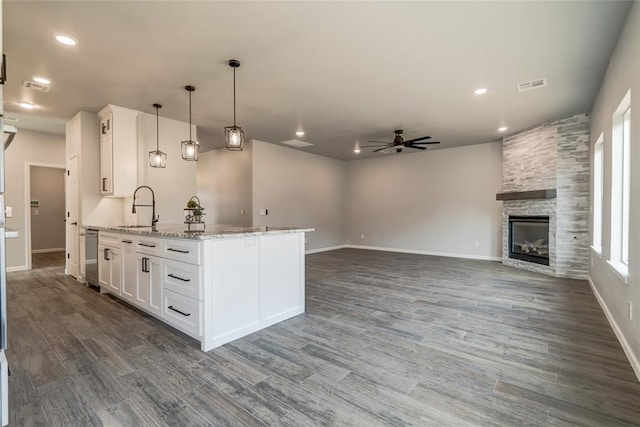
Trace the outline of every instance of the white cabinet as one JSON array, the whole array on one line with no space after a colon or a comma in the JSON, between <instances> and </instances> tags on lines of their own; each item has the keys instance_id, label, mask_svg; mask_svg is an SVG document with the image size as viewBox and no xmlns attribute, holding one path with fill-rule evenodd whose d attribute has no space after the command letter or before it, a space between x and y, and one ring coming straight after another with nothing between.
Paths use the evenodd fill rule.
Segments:
<instances>
[{"instance_id":1,"label":"white cabinet","mask_svg":"<svg viewBox=\"0 0 640 427\"><path fill-rule=\"evenodd\" d=\"M136 299L137 289L137 266L135 249L134 244L134 239L124 237L122 240L122 258L123 260L122 265L123 270L122 291L121 296L125 299L133 303Z\"/></svg>"},{"instance_id":2,"label":"white cabinet","mask_svg":"<svg viewBox=\"0 0 640 427\"><path fill-rule=\"evenodd\" d=\"M109 246L99 243L98 250L99 283L101 290L120 295L121 291L122 273L122 252L121 248Z\"/></svg>"},{"instance_id":3,"label":"white cabinet","mask_svg":"<svg viewBox=\"0 0 640 427\"><path fill-rule=\"evenodd\" d=\"M136 267L136 283L137 281L135 304L152 313L161 316L162 296L162 261L160 258L140 253L135 253Z\"/></svg>"},{"instance_id":4,"label":"white cabinet","mask_svg":"<svg viewBox=\"0 0 640 427\"><path fill-rule=\"evenodd\" d=\"M131 197L137 185L137 154L138 120L139 111L124 108L111 105L108 105L97 114L100 120L100 187L102 196L117 197Z\"/></svg>"}]
</instances>

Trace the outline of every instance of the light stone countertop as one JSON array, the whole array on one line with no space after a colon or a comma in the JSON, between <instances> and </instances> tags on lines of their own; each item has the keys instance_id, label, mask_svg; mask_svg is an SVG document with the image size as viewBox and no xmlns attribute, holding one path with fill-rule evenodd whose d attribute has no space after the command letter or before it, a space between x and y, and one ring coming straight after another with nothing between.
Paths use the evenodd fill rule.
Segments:
<instances>
[{"instance_id":1,"label":"light stone countertop","mask_svg":"<svg viewBox=\"0 0 640 427\"><path fill-rule=\"evenodd\" d=\"M253 227L222 225L207 225L204 231L200 230L202 226L194 225L193 231L187 232L187 224L164 224L162 225L157 225L155 229L150 226L139 227L137 226L99 226L85 225L81 228L88 229L93 229L101 231L124 233L154 237L159 237L202 240L226 238L233 238L271 234L310 232L314 231L314 228L272 227Z\"/></svg>"}]
</instances>

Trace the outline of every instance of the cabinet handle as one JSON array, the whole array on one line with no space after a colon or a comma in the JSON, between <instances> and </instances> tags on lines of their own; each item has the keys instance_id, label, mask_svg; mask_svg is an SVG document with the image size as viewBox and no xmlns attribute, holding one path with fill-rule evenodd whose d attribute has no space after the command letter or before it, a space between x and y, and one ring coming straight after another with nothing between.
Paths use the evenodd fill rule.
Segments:
<instances>
[{"instance_id":1,"label":"cabinet handle","mask_svg":"<svg viewBox=\"0 0 640 427\"><path fill-rule=\"evenodd\" d=\"M102 179L102 191L106 192L107 190L107 184L106 186L107 182L107 178L105 177L103 178Z\"/></svg>"},{"instance_id":2,"label":"cabinet handle","mask_svg":"<svg viewBox=\"0 0 640 427\"><path fill-rule=\"evenodd\" d=\"M109 249L107 248L104 249L104 255L103 253L104 260L110 261L108 260L110 260L109 253Z\"/></svg>"},{"instance_id":3,"label":"cabinet handle","mask_svg":"<svg viewBox=\"0 0 640 427\"><path fill-rule=\"evenodd\" d=\"M186 317L190 316L192 314L188 313L185 313L181 311L176 309L172 306L170 306L167 308L178 313Z\"/></svg>"},{"instance_id":4,"label":"cabinet handle","mask_svg":"<svg viewBox=\"0 0 640 427\"><path fill-rule=\"evenodd\" d=\"M139 243L139 246L154 248L157 246L153 244L151 244Z\"/></svg>"},{"instance_id":5,"label":"cabinet handle","mask_svg":"<svg viewBox=\"0 0 640 427\"><path fill-rule=\"evenodd\" d=\"M73 226L77 226L78 222L76 221L77 222L72 222L71 225Z\"/></svg>"},{"instance_id":6,"label":"cabinet handle","mask_svg":"<svg viewBox=\"0 0 640 427\"><path fill-rule=\"evenodd\" d=\"M142 272L148 273L149 272L149 268L148 264L149 258L143 257L141 261L142 261Z\"/></svg>"},{"instance_id":7,"label":"cabinet handle","mask_svg":"<svg viewBox=\"0 0 640 427\"><path fill-rule=\"evenodd\" d=\"M107 130L106 124L103 123L102 126L102 135L105 135L106 133L106 128Z\"/></svg>"},{"instance_id":8,"label":"cabinet handle","mask_svg":"<svg viewBox=\"0 0 640 427\"><path fill-rule=\"evenodd\" d=\"M133 242L130 240L122 240L121 242L123 243L130 244Z\"/></svg>"},{"instance_id":9,"label":"cabinet handle","mask_svg":"<svg viewBox=\"0 0 640 427\"><path fill-rule=\"evenodd\" d=\"M168 277L179 280L185 282L190 282L190 279L185 279L178 276L176 276L172 274L168 274Z\"/></svg>"},{"instance_id":10,"label":"cabinet handle","mask_svg":"<svg viewBox=\"0 0 640 427\"><path fill-rule=\"evenodd\" d=\"M171 248L167 248L168 251L176 252L184 254L187 254L191 252L188 250L183 250Z\"/></svg>"}]
</instances>

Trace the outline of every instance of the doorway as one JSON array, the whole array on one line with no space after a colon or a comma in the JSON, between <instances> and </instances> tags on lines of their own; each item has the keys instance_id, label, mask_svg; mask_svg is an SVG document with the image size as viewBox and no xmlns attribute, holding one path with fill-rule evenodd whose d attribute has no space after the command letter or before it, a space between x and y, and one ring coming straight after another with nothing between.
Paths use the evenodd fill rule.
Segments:
<instances>
[{"instance_id":1,"label":"doorway","mask_svg":"<svg viewBox=\"0 0 640 427\"><path fill-rule=\"evenodd\" d=\"M28 269L38 269L54 267L63 267L65 262L65 165L29 163L26 166L26 210L25 208L27 238L26 238Z\"/></svg>"}]
</instances>

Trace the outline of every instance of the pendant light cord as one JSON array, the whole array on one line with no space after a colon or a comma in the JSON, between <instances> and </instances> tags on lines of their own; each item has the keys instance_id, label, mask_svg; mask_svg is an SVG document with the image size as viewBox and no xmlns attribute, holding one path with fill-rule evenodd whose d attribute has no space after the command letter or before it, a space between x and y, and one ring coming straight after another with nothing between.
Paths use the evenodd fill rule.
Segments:
<instances>
[{"instance_id":1,"label":"pendant light cord","mask_svg":"<svg viewBox=\"0 0 640 427\"><path fill-rule=\"evenodd\" d=\"M189 91L189 130L190 136L189 140L190 142L192 141L191 118L191 91Z\"/></svg>"},{"instance_id":2,"label":"pendant light cord","mask_svg":"<svg viewBox=\"0 0 640 427\"><path fill-rule=\"evenodd\" d=\"M234 106L234 127L236 127L236 69L234 66L233 71L233 88Z\"/></svg>"},{"instance_id":3,"label":"pendant light cord","mask_svg":"<svg viewBox=\"0 0 640 427\"><path fill-rule=\"evenodd\" d=\"M159 107L156 107L157 128L157 150L155 151L159 151Z\"/></svg>"}]
</instances>

